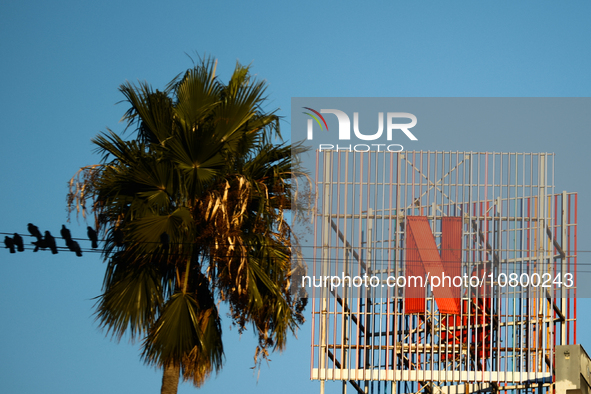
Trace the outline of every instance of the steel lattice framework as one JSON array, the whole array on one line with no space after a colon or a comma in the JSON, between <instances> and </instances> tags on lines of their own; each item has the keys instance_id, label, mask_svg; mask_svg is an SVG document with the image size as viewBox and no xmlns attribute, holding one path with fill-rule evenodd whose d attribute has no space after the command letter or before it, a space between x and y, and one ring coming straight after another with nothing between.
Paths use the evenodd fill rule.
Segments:
<instances>
[{"instance_id":1,"label":"steel lattice framework","mask_svg":"<svg viewBox=\"0 0 591 394\"><path fill-rule=\"evenodd\" d=\"M308 272L317 276L372 276L380 279L371 286L312 286L312 323L311 378L320 380L322 393L327 380L342 381L343 390L380 393L441 392L450 394L478 391L528 390L545 392L553 386L554 346L576 343L576 277L568 284L555 279L576 271L577 194L554 191L554 155L549 153L415 152L372 152L324 151L316 153L316 205L313 254ZM457 275L486 277L484 286L450 286L446 289L392 287L386 286L387 277L431 273L442 267ZM511 273L540 283L523 287L499 283L499 278L508 278Z\"/></svg>"}]
</instances>

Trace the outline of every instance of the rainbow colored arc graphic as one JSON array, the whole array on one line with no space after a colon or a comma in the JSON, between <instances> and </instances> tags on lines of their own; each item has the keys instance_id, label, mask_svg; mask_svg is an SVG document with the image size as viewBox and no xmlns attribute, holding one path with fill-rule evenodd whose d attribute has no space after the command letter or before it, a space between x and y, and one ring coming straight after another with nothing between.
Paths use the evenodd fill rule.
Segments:
<instances>
[{"instance_id":1,"label":"rainbow colored arc graphic","mask_svg":"<svg viewBox=\"0 0 591 394\"><path fill-rule=\"evenodd\" d=\"M302 112L305 114L310 116L318 123L322 131L323 127L322 124L318 118L319 117L322 121L328 132L328 127L326 122L323 116L317 111L311 108L307 107L303 107L303 108L313 112L314 114L307 112Z\"/></svg>"}]
</instances>

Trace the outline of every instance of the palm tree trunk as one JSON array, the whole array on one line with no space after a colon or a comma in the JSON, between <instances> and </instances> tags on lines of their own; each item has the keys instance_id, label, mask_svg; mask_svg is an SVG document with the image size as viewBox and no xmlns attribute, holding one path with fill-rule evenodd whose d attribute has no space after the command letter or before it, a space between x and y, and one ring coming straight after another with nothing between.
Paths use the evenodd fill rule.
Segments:
<instances>
[{"instance_id":1,"label":"palm tree trunk","mask_svg":"<svg viewBox=\"0 0 591 394\"><path fill-rule=\"evenodd\" d=\"M171 364L165 367L163 373L162 385L161 390L161 394L177 394L180 374L180 366L176 366Z\"/></svg>"}]
</instances>

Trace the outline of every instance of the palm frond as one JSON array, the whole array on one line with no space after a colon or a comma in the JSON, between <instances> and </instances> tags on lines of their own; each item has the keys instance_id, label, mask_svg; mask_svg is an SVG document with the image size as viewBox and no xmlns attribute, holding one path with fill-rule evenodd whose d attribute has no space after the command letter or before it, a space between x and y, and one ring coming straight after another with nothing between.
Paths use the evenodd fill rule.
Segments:
<instances>
[{"instance_id":1,"label":"palm frond","mask_svg":"<svg viewBox=\"0 0 591 394\"><path fill-rule=\"evenodd\" d=\"M162 309L162 313L156 322L151 326L150 331L144 342L143 358L149 364L161 366L172 364L179 365L185 356L189 355L195 348L207 353L209 344L205 340L201 326L202 322L200 318L202 313L197 302L192 294L182 292L178 292L168 300Z\"/></svg>"},{"instance_id":2,"label":"palm frond","mask_svg":"<svg viewBox=\"0 0 591 394\"><path fill-rule=\"evenodd\" d=\"M154 319L163 305L163 295L159 277L154 268L148 265L140 266L119 265L111 271L111 275L105 286L104 293L98 298L96 315L99 323L106 331L119 339L126 333L133 339L146 334L148 328L154 323Z\"/></svg>"},{"instance_id":3,"label":"palm frond","mask_svg":"<svg viewBox=\"0 0 591 394\"><path fill-rule=\"evenodd\" d=\"M179 207L173 213L166 215L148 215L138 218L127 225L125 229L128 235L126 240L131 244L127 247L133 248L135 253L142 255L145 254L153 254L165 247L162 242L162 236L165 232L168 235L170 244L180 247L186 256L190 256L191 252L193 220L189 210L184 207Z\"/></svg>"},{"instance_id":4,"label":"palm frond","mask_svg":"<svg viewBox=\"0 0 591 394\"><path fill-rule=\"evenodd\" d=\"M220 104L220 87L213 75L213 69L211 65L201 65L186 72L183 78L178 84L176 88L176 93L177 101L175 105L175 114L183 126L185 130L193 130L198 127L203 120L210 115L213 109Z\"/></svg>"},{"instance_id":5,"label":"palm frond","mask_svg":"<svg viewBox=\"0 0 591 394\"><path fill-rule=\"evenodd\" d=\"M120 90L132 107L123 116L122 121L126 121L129 127L135 124L138 135L138 139L143 142L160 143L170 137L172 130L174 117L173 112L172 99L168 96L166 92L154 91L147 83L143 82L136 86L128 82L120 85Z\"/></svg>"}]
</instances>

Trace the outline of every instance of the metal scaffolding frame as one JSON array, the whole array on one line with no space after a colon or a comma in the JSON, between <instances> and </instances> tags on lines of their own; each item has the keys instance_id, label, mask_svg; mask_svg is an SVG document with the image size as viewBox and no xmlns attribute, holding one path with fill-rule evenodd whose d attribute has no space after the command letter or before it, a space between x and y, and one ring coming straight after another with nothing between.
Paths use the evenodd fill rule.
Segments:
<instances>
[{"instance_id":1,"label":"metal scaffolding frame","mask_svg":"<svg viewBox=\"0 0 591 394\"><path fill-rule=\"evenodd\" d=\"M343 394L349 389L361 393L410 393L420 392L453 394L480 391L552 391L555 346L576 343L576 275L571 282L556 280L576 272L577 194L554 191L554 154L547 153L435 152L430 151L378 152L322 151L316 153L316 208L310 274L320 278L338 276L342 278L367 275L378 279L370 286L312 286L312 323L311 378L320 380L322 394L327 380L342 381ZM415 289L387 286L387 278L409 275L422 238L441 249L446 232L447 218L453 218L460 231L455 240L461 247L457 268L459 275L487 278L482 286L471 287L464 283L454 290L454 299L438 297L427 285L418 297ZM508 283L513 272L523 284L526 278L533 283L525 287ZM440 311L446 302L458 308L459 314L445 314ZM418 224L410 231L414 219Z\"/></svg>"}]
</instances>

